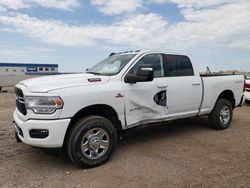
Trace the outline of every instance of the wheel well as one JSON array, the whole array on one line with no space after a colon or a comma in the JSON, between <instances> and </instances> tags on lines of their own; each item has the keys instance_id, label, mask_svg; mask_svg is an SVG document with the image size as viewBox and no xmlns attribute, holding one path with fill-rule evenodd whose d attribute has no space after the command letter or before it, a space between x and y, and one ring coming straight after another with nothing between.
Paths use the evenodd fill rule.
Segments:
<instances>
[{"instance_id":1,"label":"wheel well","mask_svg":"<svg viewBox=\"0 0 250 188\"><path fill-rule=\"evenodd\" d=\"M122 130L122 128L121 121L120 121L116 112L111 106L102 104L97 104L99 105L92 105L84 108L77 112L72 118L66 132L64 142L65 142L67 136L74 124L80 119L87 116L94 115L98 115L106 118L112 122L118 134L120 134Z\"/></svg>"},{"instance_id":2,"label":"wheel well","mask_svg":"<svg viewBox=\"0 0 250 188\"><path fill-rule=\"evenodd\" d=\"M231 102L231 103L234 109L235 105L235 100L233 92L230 90L226 90L224 91L219 95L218 99L226 99Z\"/></svg>"}]
</instances>

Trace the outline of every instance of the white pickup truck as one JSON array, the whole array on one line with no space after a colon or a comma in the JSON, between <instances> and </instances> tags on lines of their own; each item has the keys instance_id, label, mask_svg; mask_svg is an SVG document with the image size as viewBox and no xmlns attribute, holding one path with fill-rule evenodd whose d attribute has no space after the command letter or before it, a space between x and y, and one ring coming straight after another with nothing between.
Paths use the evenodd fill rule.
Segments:
<instances>
[{"instance_id":1,"label":"white pickup truck","mask_svg":"<svg viewBox=\"0 0 250 188\"><path fill-rule=\"evenodd\" d=\"M14 113L14 121L17 140L32 146L51 148L61 147L65 149L70 159L75 163L83 167L93 167L103 164L109 159L117 144L119 135L125 130L139 125L208 115L211 126L217 129L226 129L231 123L234 108L240 106L244 100L243 94L244 86L244 77L240 75L200 75L188 56L184 54L176 54L159 51L133 51L113 54L83 74L77 74L50 76L25 80L17 84L15 88L16 102L16 109Z\"/></svg>"}]
</instances>

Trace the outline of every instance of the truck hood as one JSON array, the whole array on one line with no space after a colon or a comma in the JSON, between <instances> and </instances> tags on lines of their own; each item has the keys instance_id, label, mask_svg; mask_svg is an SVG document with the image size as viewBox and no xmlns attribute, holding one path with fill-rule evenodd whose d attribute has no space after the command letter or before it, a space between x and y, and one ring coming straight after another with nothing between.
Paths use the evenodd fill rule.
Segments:
<instances>
[{"instance_id":1,"label":"truck hood","mask_svg":"<svg viewBox=\"0 0 250 188\"><path fill-rule=\"evenodd\" d=\"M110 76L104 76L89 74L62 74L64 75L45 76L43 77L33 78L21 81L19 84L21 84L25 86L29 89L30 92L46 92L59 89L71 87L82 86L104 84L108 82L110 78Z\"/></svg>"}]
</instances>

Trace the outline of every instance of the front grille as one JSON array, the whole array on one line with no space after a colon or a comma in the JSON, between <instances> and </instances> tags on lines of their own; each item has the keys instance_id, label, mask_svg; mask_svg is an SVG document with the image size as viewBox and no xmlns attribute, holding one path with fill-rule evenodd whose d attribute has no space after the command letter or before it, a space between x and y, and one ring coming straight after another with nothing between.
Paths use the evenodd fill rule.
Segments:
<instances>
[{"instance_id":1,"label":"front grille","mask_svg":"<svg viewBox=\"0 0 250 188\"><path fill-rule=\"evenodd\" d=\"M27 111L25 105L24 96L22 90L18 88L15 88L16 102L16 106L19 111L24 115L27 115Z\"/></svg>"}]
</instances>

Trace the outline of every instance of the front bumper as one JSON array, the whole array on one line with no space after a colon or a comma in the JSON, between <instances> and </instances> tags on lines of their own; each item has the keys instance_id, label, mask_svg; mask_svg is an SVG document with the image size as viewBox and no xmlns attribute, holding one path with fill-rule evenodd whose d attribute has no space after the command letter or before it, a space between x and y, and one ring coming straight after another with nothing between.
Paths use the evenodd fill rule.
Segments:
<instances>
[{"instance_id":1,"label":"front bumper","mask_svg":"<svg viewBox=\"0 0 250 188\"><path fill-rule=\"evenodd\" d=\"M15 111L13 117L14 115L14 119L15 127L18 137L22 142L32 146L48 148L52 148L61 147L63 146L64 139L66 132L67 129L71 119L46 120L30 120L24 121L20 119ZM30 130L33 130L36 129L48 130L49 134L46 138L31 138L30 134Z\"/></svg>"}]
</instances>

